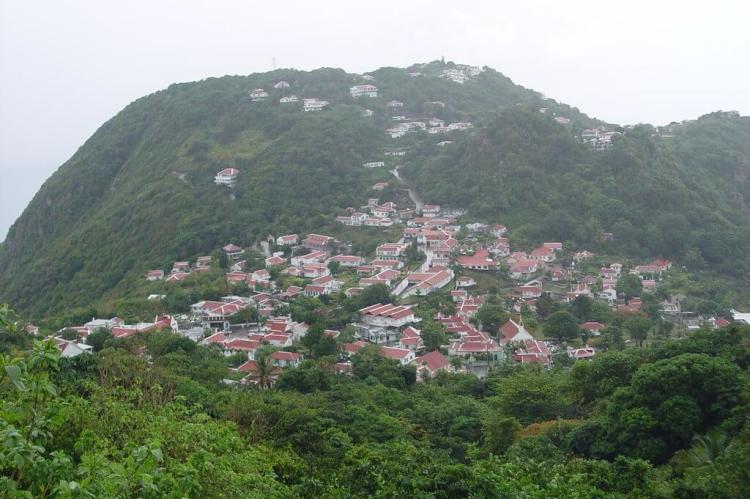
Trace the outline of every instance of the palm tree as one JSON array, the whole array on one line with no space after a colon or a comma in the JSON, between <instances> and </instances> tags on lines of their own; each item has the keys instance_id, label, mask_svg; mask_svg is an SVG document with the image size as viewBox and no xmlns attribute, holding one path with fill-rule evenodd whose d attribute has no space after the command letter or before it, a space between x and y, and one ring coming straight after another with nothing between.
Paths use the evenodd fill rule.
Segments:
<instances>
[{"instance_id":1,"label":"palm tree","mask_svg":"<svg viewBox=\"0 0 750 499\"><path fill-rule=\"evenodd\" d=\"M268 352L259 352L256 356L256 362L254 370L247 378L253 383L256 388L262 390L271 388L278 374L278 369L273 365L270 353Z\"/></svg>"},{"instance_id":2,"label":"palm tree","mask_svg":"<svg viewBox=\"0 0 750 499\"><path fill-rule=\"evenodd\" d=\"M729 445L729 439L726 433L718 431L713 431L704 435L698 435L694 438L692 447L688 452L688 458L691 464L695 467L705 466L713 464L717 458L723 454Z\"/></svg>"}]
</instances>

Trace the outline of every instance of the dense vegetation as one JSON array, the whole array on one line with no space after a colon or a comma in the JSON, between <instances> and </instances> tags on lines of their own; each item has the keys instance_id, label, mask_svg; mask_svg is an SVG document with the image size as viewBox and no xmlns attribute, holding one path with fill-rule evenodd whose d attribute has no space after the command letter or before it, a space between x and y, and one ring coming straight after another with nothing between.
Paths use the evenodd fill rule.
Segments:
<instances>
[{"instance_id":1,"label":"dense vegetation","mask_svg":"<svg viewBox=\"0 0 750 499\"><path fill-rule=\"evenodd\" d=\"M710 268L729 275L750 277L750 208L743 197L750 191L750 119L722 113L704 116L692 123L674 126L669 138L660 136L653 127L644 125L625 130L608 151L594 151L547 115L530 108L513 108L495 115L476 133L447 147L438 147L426 142L411 153L405 172L426 199L452 206L468 208L472 216L502 222L512 228L512 236L521 241L561 240L583 248L644 258L662 257L673 258L695 270ZM614 241L601 243L602 232L613 232Z\"/></svg>"},{"instance_id":2,"label":"dense vegetation","mask_svg":"<svg viewBox=\"0 0 750 499\"><path fill-rule=\"evenodd\" d=\"M0 250L0 298L36 319L134 294L148 268L168 268L172 262L211 252L229 241L250 246L269 234L332 230L334 216L348 206L360 206L374 180L388 177L386 171L366 171L360 164L381 158L385 148L409 147L404 172L428 201L468 208L473 216L507 224L517 241L533 243L543 239L561 239L612 254L673 257L697 270L718 271L741 278L748 277L750 237L747 206L750 125L747 119L716 114L676 128L671 139L653 137L649 126L628 130L609 152L592 152L575 139L582 128L600 124L576 110L515 84L490 68L461 85L436 77L449 63L435 62L406 69L382 68L372 73L382 96L353 102L347 90L362 78L329 68L310 72L283 70L243 77L231 76L177 85L135 101L106 123L47 181L12 228ZM445 137L417 133L389 143L383 130L392 125L387 102L395 98L404 101L403 114L474 122L475 131L450 135L455 143L445 148L434 145ZM297 104L279 104L279 96L291 94L328 100L333 104L321 113L303 113ZM230 165L243 171L233 191L212 184L213 174ZM260 86L271 91L266 102L251 102L246 91ZM606 245L593 245L602 231L614 232L616 241ZM573 120L564 127L552 122L552 112ZM271 85L282 79L292 84L289 90L274 90ZM372 117L361 116L365 106L375 111Z\"/></svg>"},{"instance_id":3,"label":"dense vegetation","mask_svg":"<svg viewBox=\"0 0 750 499\"><path fill-rule=\"evenodd\" d=\"M571 369L549 371L533 367L507 366L481 381L470 375L443 375L429 382L417 382L413 368L406 370L366 349L354 356L354 376L333 375L328 368L329 356L307 361L301 368L286 370L273 390L253 390L221 383L235 359L170 333L151 333L124 340L97 341L97 353L59 360L53 344L32 341L17 329L18 319L8 309L0 309L0 495L7 497L633 497L730 498L749 496L750 442L748 371L750 364L750 330L746 326L699 332L684 341L600 354L592 362L578 362Z\"/></svg>"}]
</instances>

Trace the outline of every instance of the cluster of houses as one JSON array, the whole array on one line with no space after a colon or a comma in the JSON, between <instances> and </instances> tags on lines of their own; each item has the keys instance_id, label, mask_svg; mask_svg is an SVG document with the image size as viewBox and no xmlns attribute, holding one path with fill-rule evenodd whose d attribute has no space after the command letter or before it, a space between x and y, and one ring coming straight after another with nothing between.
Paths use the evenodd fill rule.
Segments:
<instances>
[{"instance_id":1,"label":"cluster of houses","mask_svg":"<svg viewBox=\"0 0 750 499\"><path fill-rule=\"evenodd\" d=\"M284 104L294 104L302 102L303 106L302 108L303 112L313 112L320 111L330 104L329 102L315 97L301 99L296 95L286 95L279 98L279 103ZM269 93L262 88L254 88L247 93L252 102L260 102L264 101L269 97ZM282 90L290 88L291 86L287 81L279 81L273 85L273 88L277 90Z\"/></svg>"},{"instance_id":2,"label":"cluster of houses","mask_svg":"<svg viewBox=\"0 0 750 499\"><path fill-rule=\"evenodd\" d=\"M362 206L358 211L353 208L347 208L347 214L335 217L337 222L347 226L360 227L358 226L373 227L389 227L395 222L404 222L414 217L414 210L410 209L400 209L394 202L387 202L380 204L378 198L370 198L366 206ZM379 183L373 186L374 190L383 190L387 184Z\"/></svg>"},{"instance_id":3,"label":"cluster of houses","mask_svg":"<svg viewBox=\"0 0 750 499\"><path fill-rule=\"evenodd\" d=\"M121 319L117 317L109 319L100 319L94 318L82 325L62 328L50 337L60 352L61 357L68 358L91 352L92 346L86 343L86 339L93 333L100 330L107 330L114 338L122 339L139 334L166 329L177 332L177 322L170 315L155 316L153 321L134 324L127 324ZM30 334L38 334L39 331L37 327L30 325L25 330ZM71 338L68 336L76 336Z\"/></svg>"},{"instance_id":4,"label":"cluster of houses","mask_svg":"<svg viewBox=\"0 0 750 499\"><path fill-rule=\"evenodd\" d=\"M482 67L461 65L453 68L446 69L441 71L440 77L456 83L463 84L468 80L484 72Z\"/></svg>"},{"instance_id":5,"label":"cluster of houses","mask_svg":"<svg viewBox=\"0 0 750 499\"><path fill-rule=\"evenodd\" d=\"M620 132L608 131L605 126L598 127L584 130L581 134L581 140L595 150L601 151L609 149L615 136L620 135Z\"/></svg>"},{"instance_id":6,"label":"cluster of houses","mask_svg":"<svg viewBox=\"0 0 750 499\"><path fill-rule=\"evenodd\" d=\"M192 275L198 273L211 271L212 257L207 255L197 257L195 262L192 266L188 261L174 261L170 273L166 273L161 269L154 269L147 272L146 277L147 281L159 281L164 280L167 282L177 282L182 281ZM236 254L240 254L245 250L235 245L226 246Z\"/></svg>"},{"instance_id":7,"label":"cluster of houses","mask_svg":"<svg viewBox=\"0 0 750 499\"><path fill-rule=\"evenodd\" d=\"M466 130L473 127L472 123L468 122L457 122L446 124L443 120L436 118L432 118L426 121L419 120L415 120L404 115L392 116L392 121L396 122L395 126L386 129L386 133L393 139L402 137L408 133L414 132L425 131L430 134L438 134Z\"/></svg>"},{"instance_id":8,"label":"cluster of houses","mask_svg":"<svg viewBox=\"0 0 750 499\"><path fill-rule=\"evenodd\" d=\"M419 327L420 320L409 305L378 303L359 310L359 320L353 324L356 341L340 344L341 354L334 368L341 373L352 372L348 357L368 345L374 345L382 355L405 365L414 365L423 380L441 371L461 372L503 361L534 363L549 367L556 355L565 354L576 360L588 360L597 354L593 347L567 348L535 338L524 325L521 313L494 331L484 331L471 322L485 302L485 297L471 292L478 284L471 276L454 274L454 269L490 273L505 265L511 277L522 280L513 294L515 312L526 306L533 310L547 283L570 286L560 299L568 301L584 296L608 301L617 311L638 312L643 303L635 297L626 303L617 302L617 281L625 270L618 262L599 268L598 275L576 274L575 269L595 255L585 250L573 253L571 269L557 263L564 246L558 242L545 242L529 252L511 251L506 226L477 223L458 225L454 214L436 205L424 205L402 217L394 203L368 202L369 216L392 217L405 225L399 241L380 243L372 260L342 251L346 246L330 235L310 234L303 238L296 234L281 235L265 242L280 248L290 247L293 251L276 251L266 256L263 269L248 269L243 247L229 243L221 249L231 262L225 276L228 283L245 285L253 290L249 296L228 295L218 300L201 300L191 306L190 322L199 324L201 333L196 339L220 349L227 355L244 354L248 359L235 369L247 384L257 383L257 353L270 348L273 382L284 368L299 366L303 359L294 347L308 331L308 324L295 322L284 311L283 305L301 296L316 297L340 291L351 297L373 284L383 284L397 297L423 296L453 284L449 294L456 306L453 315L437 314L433 319L441 324L450 341L444 351L426 351ZM151 322L127 325L118 319L94 320L74 329L80 339L67 340L58 335L54 340L66 357L90 350L84 339L97 328L108 329L116 339L163 328L182 333L180 319L162 315ZM201 256L193 264L175 261L168 277L160 269L147 273L148 280L180 280L181 276L211 268L211 256ZM667 260L657 259L648 264L633 266L628 272L640 277L646 291L656 288L654 283L673 265ZM306 284L278 289L271 271L307 279ZM591 321L578 326L590 336L598 336L606 325ZM422 264L408 261L414 268L407 268L407 254L415 248L426 257ZM251 307L253 319L237 320L238 314ZM346 288L339 272L358 279ZM325 331L326 336L338 337L339 331ZM208 328L214 332L206 338L201 332ZM725 325L719 318L713 327Z\"/></svg>"},{"instance_id":9,"label":"cluster of houses","mask_svg":"<svg viewBox=\"0 0 750 499\"><path fill-rule=\"evenodd\" d=\"M260 269L245 269L244 248L230 243L221 249L231 262L225 277L230 284L242 284L255 291L249 297L227 296L218 301L201 301L193 305L191 311L203 327L218 331L206 342L220 346L226 353L248 352L248 361L241 370L252 370L254 353L265 344L278 348L292 347L306 332L307 326L276 315L279 306L300 296L316 297L340 291L352 297L368 286L383 284L397 297L423 296L454 283L450 295L457 306L453 316L436 316L451 339L446 356L439 352L423 353L418 319L408 305L379 304L359 310L361 319L355 325L357 341L343 346L349 355L368 344L378 344L382 354L405 364L416 362L420 371L431 375L441 369L458 370L462 362L449 363L452 355L468 362L495 362L507 358L520 363L535 362L549 367L558 347L536 339L525 328L522 321L509 321L497 332L482 331L470 322L484 303L484 297L469 293L477 284L470 276L454 274L455 269L490 273L506 268L509 277L520 281L513 294L513 310L520 313L524 306L534 309L548 282L557 285L560 300L570 302L581 296L606 300L615 310L638 312L643 303L637 297L621 304L617 299L617 283L624 267L617 262L601 268L598 275L575 275L575 267L595 256L586 249L572 254L573 268L565 268L557 263L564 246L559 242L545 242L528 252L511 250L507 228L500 224L458 223L455 213L432 204L425 204L418 210L371 198L359 211L351 208L336 221L347 226L389 227L396 223L404 225L399 241L379 243L372 259L345 253L346 246L331 236L309 233L304 239L295 234L283 235L270 240L277 248L293 250L269 253ZM650 264L634 266L629 272L641 277L645 291L655 289L656 282L672 263L666 260L656 260ZM233 316L248 307L253 307L265 324L241 337L231 335ZM199 257L194 265L176 261L167 279L178 280L182 276L211 267L211 257ZM306 284L278 289L271 271L306 279ZM297 364L302 357L278 351L273 363L280 368ZM575 359L587 359L595 355L595 349L585 346L565 352ZM580 327L595 337L604 326L590 321ZM421 264L406 258L415 249L425 257ZM150 271L147 279L164 279L164 272ZM374 191L383 190L388 184L381 181L373 186ZM339 272L346 272L347 287L340 278ZM336 367L347 373L346 361ZM559 286L567 286L568 290L560 294Z\"/></svg>"}]
</instances>

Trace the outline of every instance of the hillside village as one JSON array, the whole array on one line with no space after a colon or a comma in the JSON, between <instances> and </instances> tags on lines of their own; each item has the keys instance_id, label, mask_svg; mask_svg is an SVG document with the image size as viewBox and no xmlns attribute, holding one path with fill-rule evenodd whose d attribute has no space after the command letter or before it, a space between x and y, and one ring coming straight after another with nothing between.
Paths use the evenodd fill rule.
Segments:
<instances>
[{"instance_id":1,"label":"hillside village","mask_svg":"<svg viewBox=\"0 0 750 499\"><path fill-rule=\"evenodd\" d=\"M391 125L384 130L392 142L380 157L363 163L361 168L390 171L394 178L373 183L372 196L357 207L346 208L333 222L347 230L361 230L377 242L373 252L352 252L353 245L328 234L271 234L257 246L245 247L229 242L212 255L201 255L190 261L174 261L170 269L152 269L143 278L160 291L147 296L149 300L165 300L173 286L188 285L196 275L219 272L234 292L220 297L206 297L191 304L189 312L168 311L149 322L126 324L119 318L93 319L81 325L70 324L53 337L63 356L76 356L91 350L85 339L100 329L119 339L163 328L244 359L233 370L233 380L248 384L257 383L258 355L268 356L275 370L298 367L303 360L300 345L312 327L290 313L300 301L334 313L364 296L369 300L353 311L354 321L321 333L336 344L334 370L345 375L352 370L351 357L371 344L381 355L404 365L414 365L422 380L445 372L472 372L480 376L503 362L534 363L547 367L560 363L584 361L595 356L600 346L597 340L615 314L625 318L659 315L661 322L681 331L728 325L727 319L682 311L679 296L661 296L658 288L671 271L672 261L624 262L583 249L571 250L552 240L531 248L512 247L510 229L498 223L489 224L474 220L463 211L421 202L398 174L398 160L407 153L398 140L409 133L446 134L472 130L472 122L452 121L404 113L404 102L386 100ZM254 88L246 94L253 104L275 98L281 106L299 106L301 112L320 112L333 104L317 97L297 97L290 82L281 80L268 89ZM566 306L595 308L600 320L581 320L572 331L553 338L540 326L552 311ZM582 131L579 139L596 150L607 150L618 133L603 126ZM348 88L354 104L383 98L371 75L360 75L361 82ZM441 71L440 77L460 85L482 74L482 68L462 67ZM214 184L231 189L243 174L238 168L228 167L215 173ZM422 305L434 294L438 308L426 317ZM443 339L437 342L423 338L424 322ZM554 115L555 123L569 127L571 119ZM410 195L392 201L393 190L407 191ZM363 106L362 117L371 117L374 112ZM601 233L603 240L613 240L617 234ZM30 324L27 332L34 333L39 329ZM435 109L445 104L433 102Z\"/></svg>"},{"instance_id":2,"label":"hillside village","mask_svg":"<svg viewBox=\"0 0 750 499\"><path fill-rule=\"evenodd\" d=\"M322 331L336 343L337 359L332 369L341 374L352 373L351 357L363 348L373 344L380 354L403 365L414 365L422 380L444 372L472 372L480 376L503 362L536 363L548 368L561 361L585 361L597 355L597 337L610 325L603 321L580 321L575 335L564 340L547 337L539 326L540 308L566 304L596 305L626 317L645 317L644 298L653 303L660 283L671 271L672 261L660 259L628 266L613 260L601 265L602 259L588 250L569 251L559 242L546 242L527 250L511 247L509 229L503 225L468 221L465 214L436 205L402 206L372 196L360 208L349 208L335 220L343 226L361 230L397 232L401 236L392 240L380 239L372 255L351 253L351 244L329 235L311 233L270 236L256 249L229 243L218 250L218 259L210 255L198 256L192 261L175 261L170 270L153 269L144 276L145 281L170 286L183 284L203 273L220 272L236 293L191 304L189 313L163 314L146 323L126 324L119 318L99 319L61 329L54 339L63 356L75 356L91 350L85 338L103 328L119 339L164 328L246 360L232 370L241 383L256 384L257 355L269 355L277 379L281 369L297 367L305 359L299 348L311 326L288 313L298 300L314 300L322 308L342 308L342 300L355 300L373 286L384 291L373 295L383 299L355 310L356 320L339 329ZM667 297L658 305L661 319L686 330L729 325L727 319L683 314L678 297ZM420 304L434 293L451 304L429 318L419 313ZM428 347L422 336L421 323L426 320L437 325L446 342ZM496 308L500 303L505 321L495 326L482 321L482 311ZM390 181L372 185L376 194L387 188ZM217 178L239 173L230 169L218 173ZM164 300L166 294L152 294L149 300ZM737 321L748 320L738 313ZM630 291L634 284L641 292Z\"/></svg>"}]
</instances>

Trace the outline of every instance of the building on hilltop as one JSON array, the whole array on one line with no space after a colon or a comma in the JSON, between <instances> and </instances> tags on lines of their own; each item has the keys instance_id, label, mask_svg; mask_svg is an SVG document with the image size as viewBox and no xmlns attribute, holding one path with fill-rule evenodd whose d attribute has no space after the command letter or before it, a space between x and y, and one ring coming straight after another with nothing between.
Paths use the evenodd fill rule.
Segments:
<instances>
[{"instance_id":1,"label":"building on hilltop","mask_svg":"<svg viewBox=\"0 0 750 499\"><path fill-rule=\"evenodd\" d=\"M247 93L253 102L263 101L267 96L268 98L268 94L264 89L258 88L251 90Z\"/></svg>"},{"instance_id":2,"label":"building on hilltop","mask_svg":"<svg viewBox=\"0 0 750 499\"><path fill-rule=\"evenodd\" d=\"M214 183L218 185L225 185L229 187L234 186L236 182L240 172L238 169L232 168L227 168L220 171L215 175L214 179Z\"/></svg>"},{"instance_id":3,"label":"building on hilltop","mask_svg":"<svg viewBox=\"0 0 750 499\"><path fill-rule=\"evenodd\" d=\"M355 85L350 88L350 94L352 98L356 99L360 97L365 97L374 98L378 96L378 90L376 86L371 84L365 84L363 85Z\"/></svg>"}]
</instances>

